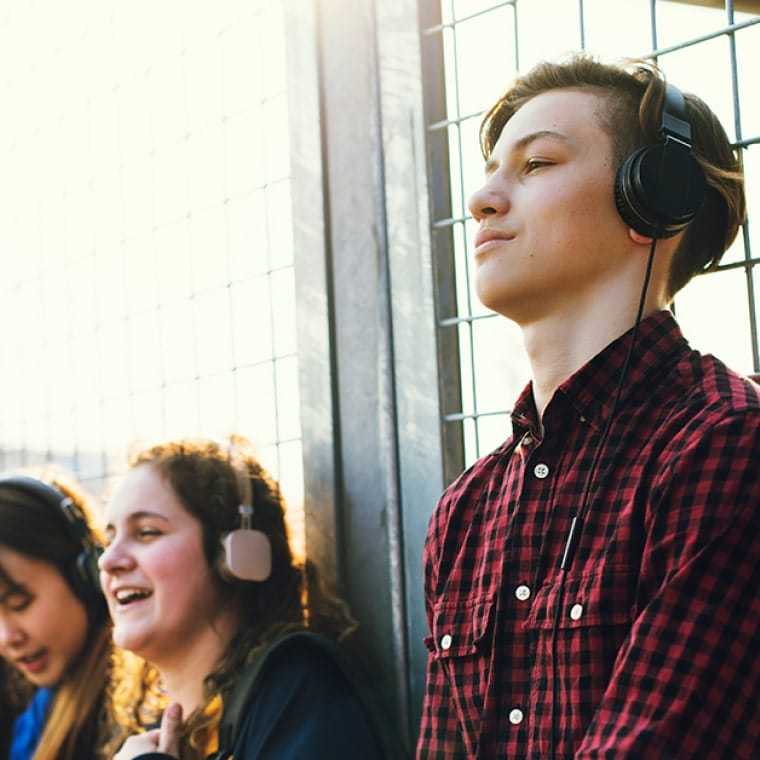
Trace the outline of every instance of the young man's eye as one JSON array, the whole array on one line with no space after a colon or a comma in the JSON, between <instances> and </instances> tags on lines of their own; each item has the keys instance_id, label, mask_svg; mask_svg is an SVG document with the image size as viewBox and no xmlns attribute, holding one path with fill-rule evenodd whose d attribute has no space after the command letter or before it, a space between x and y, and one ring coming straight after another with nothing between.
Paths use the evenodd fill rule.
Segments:
<instances>
[{"instance_id":1,"label":"young man's eye","mask_svg":"<svg viewBox=\"0 0 760 760\"><path fill-rule=\"evenodd\" d=\"M533 158L526 161L526 171L530 172L543 167L550 165L550 162L543 159Z\"/></svg>"},{"instance_id":2,"label":"young man's eye","mask_svg":"<svg viewBox=\"0 0 760 760\"><path fill-rule=\"evenodd\" d=\"M154 528L146 527L144 528L140 528L137 532L138 538L145 539L149 539L161 535L161 531Z\"/></svg>"}]
</instances>

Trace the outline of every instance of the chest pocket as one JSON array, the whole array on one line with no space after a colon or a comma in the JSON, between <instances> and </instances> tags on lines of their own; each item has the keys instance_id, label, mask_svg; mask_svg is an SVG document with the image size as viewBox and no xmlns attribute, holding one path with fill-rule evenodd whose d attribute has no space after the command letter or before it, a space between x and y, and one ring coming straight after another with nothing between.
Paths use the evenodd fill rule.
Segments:
<instances>
[{"instance_id":1,"label":"chest pocket","mask_svg":"<svg viewBox=\"0 0 760 760\"><path fill-rule=\"evenodd\" d=\"M631 629L635 577L619 569L611 573L607 567L606 571L584 576L569 576L565 580L562 608L560 609L556 641L557 671L559 678L558 694L560 713L559 725L564 727L557 756L572 755L572 749L584 734L609 682L618 653ZM559 581L545 585L538 591L523 626L532 643L530 710L535 716L530 744L539 757L548 751L547 735L538 735L538 726L549 725L551 697L549 684L552 664L552 627L560 590Z\"/></svg>"},{"instance_id":2,"label":"chest pocket","mask_svg":"<svg viewBox=\"0 0 760 760\"><path fill-rule=\"evenodd\" d=\"M464 601L456 606L447 605L445 601L441 601L433 608L432 635L425 638L425 644L446 675L449 686L449 694L457 712L461 733L469 755L475 756L478 738L476 733L486 695L492 658L495 605L493 596Z\"/></svg>"},{"instance_id":3,"label":"chest pocket","mask_svg":"<svg viewBox=\"0 0 760 760\"><path fill-rule=\"evenodd\" d=\"M611 572L607 571L585 576L570 576L565 579L563 605L560 613L558 630L574 630L598 626L613 626L630 623L635 591L634 578L626 571ZM558 580L546 584L540 588L523 625L525 629L538 631L551 631L556 607L559 602L560 585Z\"/></svg>"},{"instance_id":4,"label":"chest pocket","mask_svg":"<svg viewBox=\"0 0 760 760\"><path fill-rule=\"evenodd\" d=\"M425 644L435 657L443 660L474 655L484 650L488 635L492 630L493 608L493 599L485 598L450 607L444 602L439 602L434 609L432 635L425 638Z\"/></svg>"}]
</instances>

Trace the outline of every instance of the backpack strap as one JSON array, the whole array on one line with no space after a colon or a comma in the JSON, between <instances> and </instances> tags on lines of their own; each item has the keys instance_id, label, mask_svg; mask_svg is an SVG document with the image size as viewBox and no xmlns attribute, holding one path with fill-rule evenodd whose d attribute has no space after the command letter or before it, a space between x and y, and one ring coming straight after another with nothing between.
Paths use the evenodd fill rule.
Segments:
<instances>
[{"instance_id":1,"label":"backpack strap","mask_svg":"<svg viewBox=\"0 0 760 760\"><path fill-rule=\"evenodd\" d=\"M285 635L271 642L243 672L225 703L222 717L219 726L219 751L209 756L207 760L229 760L246 715L247 707L258 685L262 670L274 655L279 655L291 646L306 642L320 649L338 669L351 686L365 710L373 732L376 736L386 758L393 760L404 757L404 753L398 754L396 743L388 734L387 722L381 719L367 686L362 680L353 663L348 657L341 644L329 637L309 631L297 631Z\"/></svg>"}]
</instances>

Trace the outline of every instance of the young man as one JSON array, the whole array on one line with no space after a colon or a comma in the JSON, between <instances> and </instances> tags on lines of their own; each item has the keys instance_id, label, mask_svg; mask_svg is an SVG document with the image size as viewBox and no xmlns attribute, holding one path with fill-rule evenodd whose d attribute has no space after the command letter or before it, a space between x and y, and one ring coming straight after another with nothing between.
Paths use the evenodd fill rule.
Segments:
<instances>
[{"instance_id":1,"label":"young man","mask_svg":"<svg viewBox=\"0 0 760 760\"><path fill-rule=\"evenodd\" d=\"M676 292L695 274L715 264L736 235L745 211L740 165L717 118L701 100L670 87L652 64L608 66L580 55L560 64L541 64L519 79L488 113L480 129L487 179L468 204L480 227L475 239L476 285L482 303L521 326L533 378L514 405L511 438L477 462L446 490L433 513L425 549L425 587L430 653L418 758L531 759L575 758L736 760L760 756L760 599L760 389L713 358L691 350L667 307Z\"/></svg>"}]
</instances>

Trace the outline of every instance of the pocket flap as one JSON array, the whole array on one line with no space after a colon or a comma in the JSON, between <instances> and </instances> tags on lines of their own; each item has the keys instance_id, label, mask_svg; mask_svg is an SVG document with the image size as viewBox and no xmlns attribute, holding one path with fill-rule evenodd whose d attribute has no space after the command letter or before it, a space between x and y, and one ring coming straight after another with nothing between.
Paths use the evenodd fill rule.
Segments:
<instances>
[{"instance_id":1,"label":"pocket flap","mask_svg":"<svg viewBox=\"0 0 760 760\"><path fill-rule=\"evenodd\" d=\"M632 599L631 576L623 572L609 573L565 578L562 610L560 612L559 625L560 629L621 624L631 620ZM558 578L539 589L531 606L530 612L523 624L523 629L551 629L557 603L559 598L560 582Z\"/></svg>"},{"instance_id":2,"label":"pocket flap","mask_svg":"<svg viewBox=\"0 0 760 760\"><path fill-rule=\"evenodd\" d=\"M473 654L482 648L483 642L492 627L494 608L493 598L486 598L463 603L455 607L449 606L444 601L435 606L433 616L432 635L425 639L426 646L440 658L460 657Z\"/></svg>"}]
</instances>

